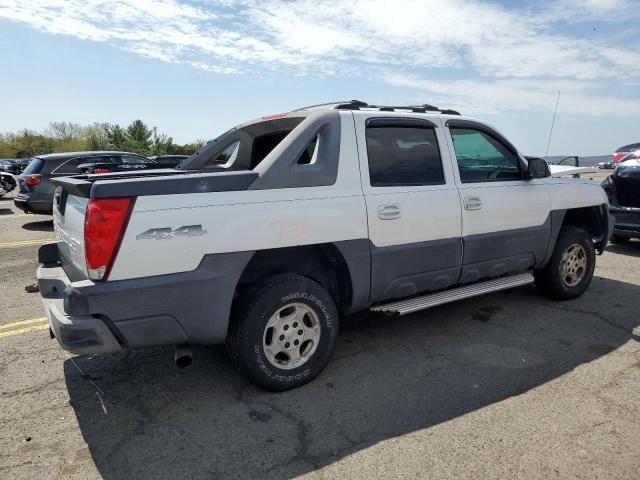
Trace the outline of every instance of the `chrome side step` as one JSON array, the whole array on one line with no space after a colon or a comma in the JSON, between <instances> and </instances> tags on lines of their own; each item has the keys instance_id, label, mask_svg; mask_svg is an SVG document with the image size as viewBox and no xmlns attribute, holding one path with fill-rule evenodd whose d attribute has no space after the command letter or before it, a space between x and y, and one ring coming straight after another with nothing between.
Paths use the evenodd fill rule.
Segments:
<instances>
[{"instance_id":1,"label":"chrome side step","mask_svg":"<svg viewBox=\"0 0 640 480\"><path fill-rule=\"evenodd\" d=\"M369 309L372 311L403 315L455 301L482 295L487 293L499 291L533 283L534 279L532 273L529 272L498 278L421 296L375 306Z\"/></svg>"}]
</instances>

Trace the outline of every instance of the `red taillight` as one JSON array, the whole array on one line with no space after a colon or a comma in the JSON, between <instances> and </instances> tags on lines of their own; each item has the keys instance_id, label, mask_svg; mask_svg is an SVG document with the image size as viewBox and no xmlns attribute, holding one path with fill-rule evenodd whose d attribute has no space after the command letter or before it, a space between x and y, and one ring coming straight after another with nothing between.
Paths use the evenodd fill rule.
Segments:
<instances>
[{"instance_id":1,"label":"red taillight","mask_svg":"<svg viewBox=\"0 0 640 480\"><path fill-rule=\"evenodd\" d=\"M613 154L613 162L617 163L629 153L629 152L617 152Z\"/></svg>"},{"instance_id":2,"label":"red taillight","mask_svg":"<svg viewBox=\"0 0 640 480\"><path fill-rule=\"evenodd\" d=\"M86 210L84 236L86 261L89 277L94 280L106 280L115 259L127 226L135 201L135 197L118 198L90 199Z\"/></svg>"},{"instance_id":3,"label":"red taillight","mask_svg":"<svg viewBox=\"0 0 640 480\"><path fill-rule=\"evenodd\" d=\"M39 185L43 182L40 175L28 175L24 180L24 184L28 186L34 186Z\"/></svg>"},{"instance_id":4,"label":"red taillight","mask_svg":"<svg viewBox=\"0 0 640 480\"><path fill-rule=\"evenodd\" d=\"M98 174L111 173L112 171L111 169L105 168L96 168L93 173Z\"/></svg>"}]
</instances>

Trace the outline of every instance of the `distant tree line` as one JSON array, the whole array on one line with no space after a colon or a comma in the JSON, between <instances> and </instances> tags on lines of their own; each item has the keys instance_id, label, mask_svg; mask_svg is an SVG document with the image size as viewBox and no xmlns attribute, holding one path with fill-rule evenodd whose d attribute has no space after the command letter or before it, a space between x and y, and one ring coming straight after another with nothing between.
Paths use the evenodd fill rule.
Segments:
<instances>
[{"instance_id":1,"label":"distant tree line","mask_svg":"<svg viewBox=\"0 0 640 480\"><path fill-rule=\"evenodd\" d=\"M72 122L51 122L48 128L41 132L25 129L16 133L0 133L0 158L27 158L42 154L61 152L101 150L115 150L132 152L147 156L169 154L192 154L205 144L206 140L198 140L192 143L181 145L174 143L172 138L163 133L159 133L156 127L150 127L138 119L125 127L115 124L97 122L87 126L83 126Z\"/></svg>"}]
</instances>

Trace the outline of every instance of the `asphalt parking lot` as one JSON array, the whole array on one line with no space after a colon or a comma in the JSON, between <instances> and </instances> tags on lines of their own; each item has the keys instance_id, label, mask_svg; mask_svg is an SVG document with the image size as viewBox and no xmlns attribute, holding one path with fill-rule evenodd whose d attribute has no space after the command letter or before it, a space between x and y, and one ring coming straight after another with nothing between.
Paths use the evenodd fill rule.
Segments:
<instances>
[{"instance_id":1,"label":"asphalt parking lot","mask_svg":"<svg viewBox=\"0 0 640 480\"><path fill-rule=\"evenodd\" d=\"M54 236L50 217L21 214L8 197L0 201L0 479L232 478L382 478L387 477L473 479L524 478L640 478L640 242L612 246L600 257L591 289L579 300L557 303L541 298L531 286L448 305L397 319L368 313L343 320L338 347L327 369L310 385L277 395L255 388L233 370L222 348L197 348L194 365L185 371L175 369L172 349L156 349L108 356L74 357L63 352L49 336L38 294L24 291L35 279L37 247Z\"/></svg>"}]
</instances>

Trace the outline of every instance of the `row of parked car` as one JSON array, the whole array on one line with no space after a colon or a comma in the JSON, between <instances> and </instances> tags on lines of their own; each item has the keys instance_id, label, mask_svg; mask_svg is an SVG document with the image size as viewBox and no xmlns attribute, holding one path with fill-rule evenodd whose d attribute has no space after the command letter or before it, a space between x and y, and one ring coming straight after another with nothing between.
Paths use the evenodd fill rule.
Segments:
<instances>
[{"instance_id":1,"label":"row of parked car","mask_svg":"<svg viewBox=\"0 0 640 480\"><path fill-rule=\"evenodd\" d=\"M28 213L51 214L55 187L51 181L55 177L71 176L81 174L100 174L127 171L174 168L188 156L184 155L169 155L149 157L127 152L107 151L90 151L86 152L77 152L57 153L38 156L28 160L28 165L18 172L17 183L19 190L18 194L14 199L15 206Z\"/></svg>"}]
</instances>

